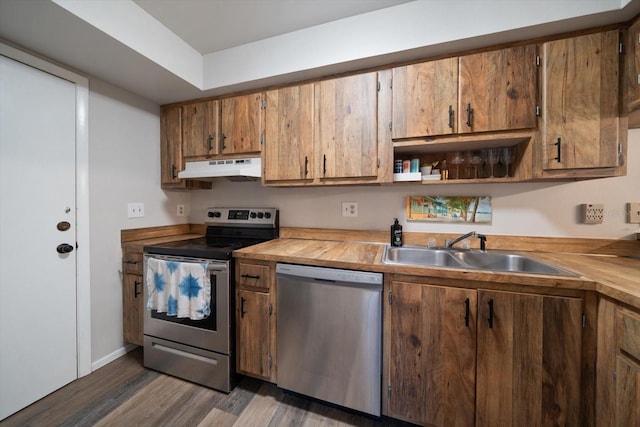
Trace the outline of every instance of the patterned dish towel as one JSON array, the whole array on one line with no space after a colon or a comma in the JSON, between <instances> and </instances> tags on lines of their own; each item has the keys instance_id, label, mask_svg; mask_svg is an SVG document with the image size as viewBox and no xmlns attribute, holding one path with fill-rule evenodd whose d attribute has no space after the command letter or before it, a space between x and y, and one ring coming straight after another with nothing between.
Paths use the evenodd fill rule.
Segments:
<instances>
[{"instance_id":1,"label":"patterned dish towel","mask_svg":"<svg viewBox=\"0 0 640 427\"><path fill-rule=\"evenodd\" d=\"M146 276L146 284L148 292L147 309L152 310L181 318L187 317L194 320L206 319L210 314L210 306L211 286L207 263L192 263L169 261L153 258L148 258Z\"/></svg>"}]
</instances>

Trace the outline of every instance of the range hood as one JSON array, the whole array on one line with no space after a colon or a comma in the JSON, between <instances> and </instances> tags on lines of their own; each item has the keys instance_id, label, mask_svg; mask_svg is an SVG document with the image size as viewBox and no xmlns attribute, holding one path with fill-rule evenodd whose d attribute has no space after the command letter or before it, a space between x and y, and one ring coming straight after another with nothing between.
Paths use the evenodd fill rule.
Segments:
<instances>
[{"instance_id":1,"label":"range hood","mask_svg":"<svg viewBox=\"0 0 640 427\"><path fill-rule=\"evenodd\" d=\"M184 170L178 173L178 178L195 179L203 179L226 178L232 181L239 181L256 180L261 178L261 157L255 157L249 158L228 159L204 161L186 162Z\"/></svg>"}]
</instances>

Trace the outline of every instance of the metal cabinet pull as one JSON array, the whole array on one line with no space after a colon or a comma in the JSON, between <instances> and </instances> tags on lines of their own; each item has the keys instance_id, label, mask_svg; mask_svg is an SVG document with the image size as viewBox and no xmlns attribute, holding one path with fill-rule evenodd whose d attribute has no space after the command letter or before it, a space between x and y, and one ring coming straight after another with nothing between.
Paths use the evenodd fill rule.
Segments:
<instances>
[{"instance_id":1,"label":"metal cabinet pull","mask_svg":"<svg viewBox=\"0 0 640 427\"><path fill-rule=\"evenodd\" d=\"M246 313L245 308L244 310L244 306L246 299L243 297L241 297L241 310L240 308L241 314L241 318L243 318Z\"/></svg>"},{"instance_id":2,"label":"metal cabinet pull","mask_svg":"<svg viewBox=\"0 0 640 427\"><path fill-rule=\"evenodd\" d=\"M470 300L471 299L467 298L465 300L465 326L468 327L469 327L470 319Z\"/></svg>"},{"instance_id":3,"label":"metal cabinet pull","mask_svg":"<svg viewBox=\"0 0 640 427\"><path fill-rule=\"evenodd\" d=\"M140 284L141 286L141 282L136 280L135 282L134 280L134 298L138 298L136 297L142 293L142 292L137 290Z\"/></svg>"},{"instance_id":4,"label":"metal cabinet pull","mask_svg":"<svg viewBox=\"0 0 640 427\"><path fill-rule=\"evenodd\" d=\"M305 156L305 160L304 173L305 178L308 174L308 158L309 157Z\"/></svg>"},{"instance_id":5,"label":"metal cabinet pull","mask_svg":"<svg viewBox=\"0 0 640 427\"><path fill-rule=\"evenodd\" d=\"M466 122L467 126L471 127L472 125L472 113L471 104L469 103L468 102L466 110L467 114L467 120Z\"/></svg>"},{"instance_id":6,"label":"metal cabinet pull","mask_svg":"<svg viewBox=\"0 0 640 427\"><path fill-rule=\"evenodd\" d=\"M560 163L561 161L561 139L559 136L557 139L557 142L553 144L553 145L557 147L557 156L553 159Z\"/></svg>"},{"instance_id":7,"label":"metal cabinet pull","mask_svg":"<svg viewBox=\"0 0 640 427\"><path fill-rule=\"evenodd\" d=\"M223 132L222 135L222 150L225 150L226 148L226 141L227 137Z\"/></svg>"},{"instance_id":8,"label":"metal cabinet pull","mask_svg":"<svg viewBox=\"0 0 640 427\"><path fill-rule=\"evenodd\" d=\"M491 299L487 302L489 309L489 316L487 320L488 320L489 328L491 329L493 328L494 314L494 303L493 299Z\"/></svg>"},{"instance_id":9,"label":"metal cabinet pull","mask_svg":"<svg viewBox=\"0 0 640 427\"><path fill-rule=\"evenodd\" d=\"M326 155L327 154L323 155L323 175L326 175L327 168L326 167Z\"/></svg>"},{"instance_id":10,"label":"metal cabinet pull","mask_svg":"<svg viewBox=\"0 0 640 427\"><path fill-rule=\"evenodd\" d=\"M259 280L261 276L257 275L242 274L241 277L244 278Z\"/></svg>"},{"instance_id":11,"label":"metal cabinet pull","mask_svg":"<svg viewBox=\"0 0 640 427\"><path fill-rule=\"evenodd\" d=\"M172 165L172 173L171 171L172 180L175 180L177 177L176 173L176 169L177 169L175 165Z\"/></svg>"},{"instance_id":12,"label":"metal cabinet pull","mask_svg":"<svg viewBox=\"0 0 640 427\"><path fill-rule=\"evenodd\" d=\"M454 116L454 112L452 106L452 105L449 106L448 115L448 125L452 130L454 127L454 122L453 124Z\"/></svg>"},{"instance_id":13,"label":"metal cabinet pull","mask_svg":"<svg viewBox=\"0 0 640 427\"><path fill-rule=\"evenodd\" d=\"M213 147L212 146L213 136L209 135L208 139L207 137L208 150L211 151Z\"/></svg>"}]
</instances>

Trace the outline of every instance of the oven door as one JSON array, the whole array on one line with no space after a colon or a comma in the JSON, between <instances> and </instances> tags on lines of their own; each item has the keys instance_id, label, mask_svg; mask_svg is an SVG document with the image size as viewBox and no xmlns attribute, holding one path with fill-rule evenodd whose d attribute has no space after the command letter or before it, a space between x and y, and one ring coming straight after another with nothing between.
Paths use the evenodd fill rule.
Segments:
<instances>
[{"instance_id":1,"label":"oven door","mask_svg":"<svg viewBox=\"0 0 640 427\"><path fill-rule=\"evenodd\" d=\"M209 260L150 254L144 254L144 293L145 299L144 334L155 337L224 354L231 354L231 344L230 335L231 323L230 261ZM174 316L168 316L164 313L159 313L155 310L146 309L146 302L148 297L147 268L149 258L153 258L181 262L208 262L208 271L210 275L211 287L211 299L210 303L211 313L208 318L200 320L192 320L188 318L178 318Z\"/></svg>"}]
</instances>

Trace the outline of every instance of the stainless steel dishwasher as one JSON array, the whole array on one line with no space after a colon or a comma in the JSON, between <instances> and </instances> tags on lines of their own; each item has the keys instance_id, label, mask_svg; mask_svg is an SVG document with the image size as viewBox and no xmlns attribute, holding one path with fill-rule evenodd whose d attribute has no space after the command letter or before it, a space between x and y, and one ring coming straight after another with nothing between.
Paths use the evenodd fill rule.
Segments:
<instances>
[{"instance_id":1,"label":"stainless steel dishwasher","mask_svg":"<svg viewBox=\"0 0 640 427\"><path fill-rule=\"evenodd\" d=\"M286 264L277 264L277 385L282 388L379 417L381 410L382 274L347 270Z\"/></svg>"}]
</instances>

